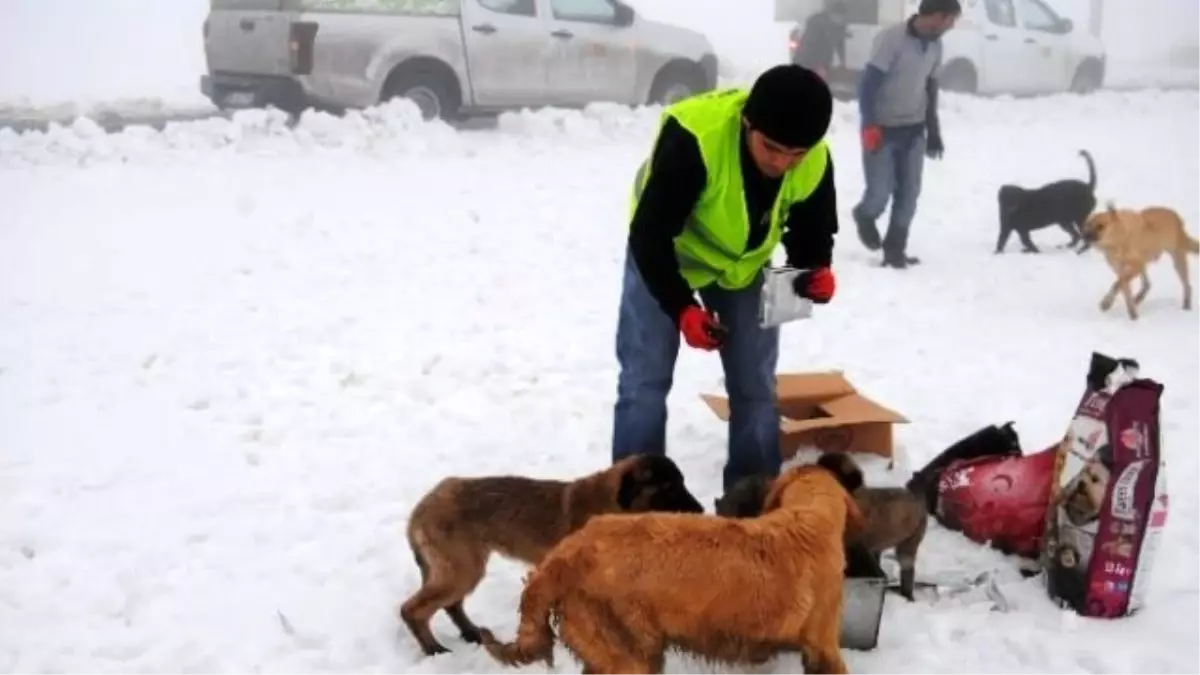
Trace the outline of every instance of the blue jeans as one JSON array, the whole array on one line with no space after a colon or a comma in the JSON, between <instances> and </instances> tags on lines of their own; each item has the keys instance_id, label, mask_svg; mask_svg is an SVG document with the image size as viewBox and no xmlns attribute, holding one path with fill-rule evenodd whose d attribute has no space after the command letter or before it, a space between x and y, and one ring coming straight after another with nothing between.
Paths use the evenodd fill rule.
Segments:
<instances>
[{"instance_id":1,"label":"blue jeans","mask_svg":"<svg viewBox=\"0 0 1200 675\"><path fill-rule=\"evenodd\" d=\"M740 478L755 473L777 474L781 466L779 413L775 395L776 371L779 349L779 328L761 329L758 325L758 306L762 275L751 286L736 292L713 286L699 291L705 307L717 313L729 332L720 352L730 406L727 461L722 475L726 491ZM612 461L637 453L666 455L667 398L670 391L681 338L674 320L661 309L642 279L631 254L627 250L615 347L620 368L612 443Z\"/></svg>"},{"instance_id":2,"label":"blue jeans","mask_svg":"<svg viewBox=\"0 0 1200 675\"><path fill-rule=\"evenodd\" d=\"M881 146L873 153L863 147L863 162L866 187L862 200L854 209L854 217L874 223L888 206L889 197L893 199L889 225L882 244L885 254L902 255L906 253L911 223L915 214L921 187L926 145L926 138L923 124L907 127L884 128Z\"/></svg>"}]
</instances>

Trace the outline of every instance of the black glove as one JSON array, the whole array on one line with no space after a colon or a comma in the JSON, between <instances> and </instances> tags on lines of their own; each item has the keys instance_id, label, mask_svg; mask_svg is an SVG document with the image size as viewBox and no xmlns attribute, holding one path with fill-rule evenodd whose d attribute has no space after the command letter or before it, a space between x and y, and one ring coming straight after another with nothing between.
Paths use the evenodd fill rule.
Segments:
<instances>
[{"instance_id":1,"label":"black glove","mask_svg":"<svg viewBox=\"0 0 1200 675\"><path fill-rule=\"evenodd\" d=\"M940 134L933 134L929 136L925 153L928 158L936 160L940 160L944 153L944 146Z\"/></svg>"}]
</instances>

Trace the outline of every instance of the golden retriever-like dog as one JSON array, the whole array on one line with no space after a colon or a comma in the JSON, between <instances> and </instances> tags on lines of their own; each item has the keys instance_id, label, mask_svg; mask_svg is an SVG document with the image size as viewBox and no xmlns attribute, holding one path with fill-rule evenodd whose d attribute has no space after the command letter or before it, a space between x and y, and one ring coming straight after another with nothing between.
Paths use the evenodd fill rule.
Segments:
<instances>
[{"instance_id":1,"label":"golden retriever-like dog","mask_svg":"<svg viewBox=\"0 0 1200 675\"><path fill-rule=\"evenodd\" d=\"M558 542L594 516L606 513L665 511L703 513L703 507L688 490L679 467L667 456L635 455L619 461L605 469L572 481L541 479L517 476L453 477L442 480L416 504L408 522L407 537L422 579L422 585L399 609L400 617L427 655L449 652L432 634L429 623L436 611L444 609L466 642L478 643L480 630L465 613L463 601L483 579L487 562L493 552L534 565Z\"/></svg>"},{"instance_id":2,"label":"golden retriever-like dog","mask_svg":"<svg viewBox=\"0 0 1200 675\"><path fill-rule=\"evenodd\" d=\"M807 673L847 673L840 649L845 529L863 526L860 511L840 476L819 465L790 468L772 483L761 518L735 519L704 515L662 514L598 516L557 546L530 574L520 600L520 619L515 642L502 644L486 629L481 634L484 647L500 663L522 666L541 659L552 665L554 638L550 619L556 617L562 641L588 673L661 673L668 647L688 651L718 663L761 663L777 652L799 650Z\"/></svg>"},{"instance_id":3,"label":"golden retriever-like dog","mask_svg":"<svg viewBox=\"0 0 1200 675\"><path fill-rule=\"evenodd\" d=\"M886 576L881 567L880 556L882 551L894 548L900 568L899 593L909 601L914 601L916 555L925 535L928 518L924 496L906 488L869 487L864 484L851 491L866 523L860 531L849 533L846 540L847 558L847 576ZM739 481L724 495L715 501L717 515L737 518L756 517L760 514L771 479L764 475L751 475ZM817 463L844 477L859 474L858 483L863 483L861 470L851 457L842 453L824 453Z\"/></svg>"},{"instance_id":4,"label":"golden retriever-like dog","mask_svg":"<svg viewBox=\"0 0 1200 675\"><path fill-rule=\"evenodd\" d=\"M1190 283L1188 256L1200 253L1200 243L1187 232L1177 211L1163 207L1152 207L1141 210L1117 209L1111 201L1105 210L1092 215L1084 225L1084 236L1089 245L1094 243L1102 252L1117 278L1100 303L1100 310L1107 311L1112 307L1118 292L1122 294L1130 319L1135 320L1139 318L1138 307L1147 295L1151 286L1146 270L1149 264L1156 261L1165 253L1171 258L1183 288L1183 310L1192 309L1192 288ZM1133 279L1140 275L1142 286L1135 298L1131 287Z\"/></svg>"}]
</instances>

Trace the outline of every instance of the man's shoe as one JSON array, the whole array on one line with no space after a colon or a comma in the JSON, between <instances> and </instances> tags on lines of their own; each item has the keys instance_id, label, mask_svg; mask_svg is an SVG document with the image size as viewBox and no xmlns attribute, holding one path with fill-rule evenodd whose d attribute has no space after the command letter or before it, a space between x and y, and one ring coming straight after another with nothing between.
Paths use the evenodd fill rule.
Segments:
<instances>
[{"instance_id":1,"label":"man's shoe","mask_svg":"<svg viewBox=\"0 0 1200 675\"><path fill-rule=\"evenodd\" d=\"M860 215L856 208L852 213L852 215L857 227L857 232L861 242L869 251L876 251L880 249L882 245L881 237L874 222Z\"/></svg>"},{"instance_id":2,"label":"man's shoe","mask_svg":"<svg viewBox=\"0 0 1200 675\"><path fill-rule=\"evenodd\" d=\"M903 254L885 254L881 266L884 267L891 267L897 269L906 269L907 267L920 264L920 259L916 257L910 256Z\"/></svg>"}]
</instances>

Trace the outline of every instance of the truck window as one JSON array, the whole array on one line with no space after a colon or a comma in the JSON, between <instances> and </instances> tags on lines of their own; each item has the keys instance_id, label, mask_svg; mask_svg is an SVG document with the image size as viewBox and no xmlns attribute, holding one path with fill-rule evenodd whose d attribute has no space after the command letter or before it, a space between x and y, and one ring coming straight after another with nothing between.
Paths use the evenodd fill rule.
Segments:
<instances>
[{"instance_id":1,"label":"truck window","mask_svg":"<svg viewBox=\"0 0 1200 675\"><path fill-rule=\"evenodd\" d=\"M1015 12L1012 0L985 0L986 11L989 21L997 26L1006 27L1016 27Z\"/></svg>"},{"instance_id":2,"label":"truck window","mask_svg":"<svg viewBox=\"0 0 1200 675\"><path fill-rule=\"evenodd\" d=\"M868 25L874 25L879 23L879 0L850 0L844 3L846 13L846 22L849 24Z\"/></svg>"},{"instance_id":3,"label":"truck window","mask_svg":"<svg viewBox=\"0 0 1200 675\"><path fill-rule=\"evenodd\" d=\"M607 0L552 0L551 5L554 19L569 21L575 21L608 24L615 24L616 16L615 6Z\"/></svg>"},{"instance_id":4,"label":"truck window","mask_svg":"<svg viewBox=\"0 0 1200 675\"><path fill-rule=\"evenodd\" d=\"M1058 32L1060 21L1058 16L1037 0L1020 0L1022 23L1025 29L1047 32Z\"/></svg>"},{"instance_id":5,"label":"truck window","mask_svg":"<svg viewBox=\"0 0 1200 675\"><path fill-rule=\"evenodd\" d=\"M532 17L536 15L536 0L479 0L479 4L485 8L492 11L505 14Z\"/></svg>"}]
</instances>

